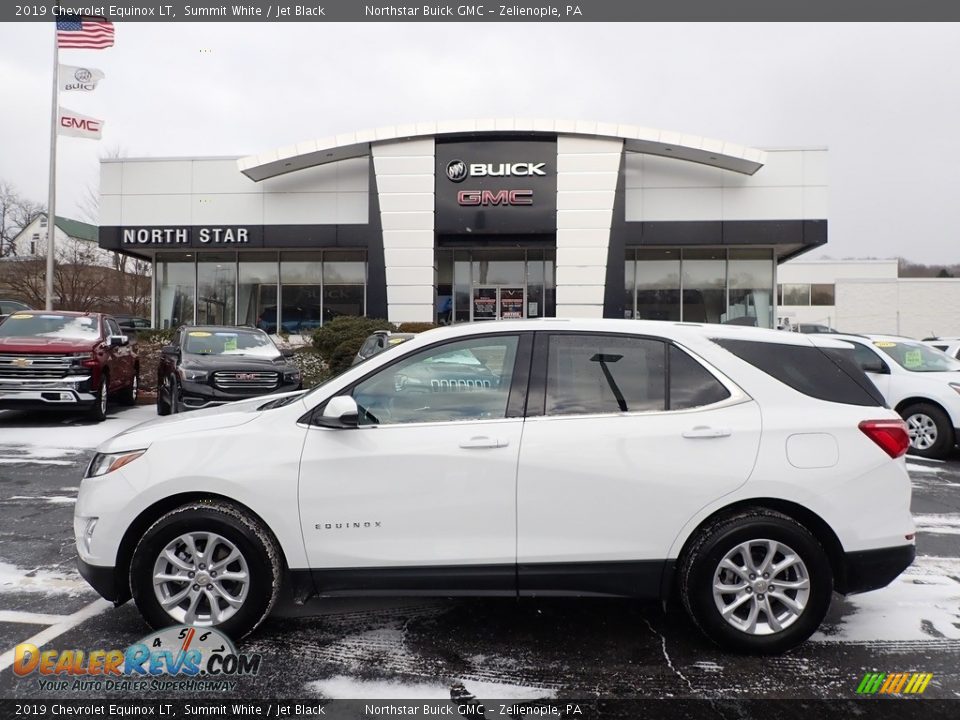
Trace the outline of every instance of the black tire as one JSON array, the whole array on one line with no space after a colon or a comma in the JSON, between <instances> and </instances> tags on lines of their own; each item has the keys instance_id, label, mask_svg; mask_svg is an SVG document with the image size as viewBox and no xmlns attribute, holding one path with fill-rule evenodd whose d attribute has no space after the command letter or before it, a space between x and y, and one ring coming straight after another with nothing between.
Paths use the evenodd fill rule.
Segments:
<instances>
[{"instance_id":1,"label":"black tire","mask_svg":"<svg viewBox=\"0 0 960 720\"><path fill-rule=\"evenodd\" d=\"M178 380L175 375L171 375L169 379L170 407L171 414L177 414L183 411L180 398L180 392Z\"/></svg>"},{"instance_id":2,"label":"black tire","mask_svg":"<svg viewBox=\"0 0 960 720\"><path fill-rule=\"evenodd\" d=\"M88 413L89 418L97 422L105 420L107 416L108 390L109 386L109 375L105 372L101 372L100 379L100 386L96 394L96 400L89 410Z\"/></svg>"},{"instance_id":3,"label":"black tire","mask_svg":"<svg viewBox=\"0 0 960 720\"><path fill-rule=\"evenodd\" d=\"M166 416L171 414L171 405L169 400L164 400L163 397L164 388L166 383L162 380L159 380L157 387L157 412L159 416ZM168 391L171 397L172 397L172 392Z\"/></svg>"},{"instance_id":4,"label":"black tire","mask_svg":"<svg viewBox=\"0 0 960 720\"><path fill-rule=\"evenodd\" d=\"M773 654L783 652L803 642L819 627L829 607L833 588L832 570L826 552L814 536L804 527L785 515L765 509L757 508L741 511L735 515L720 518L700 530L682 558L679 574L680 595L689 615L704 634L723 649L738 652L756 654ZM809 593L802 611L780 630L765 634L753 634L734 626L723 617L714 596L714 578L724 557L742 543L763 539L776 541L790 548L803 562L809 584ZM751 605L765 597L750 588L751 597L737 613L748 614ZM787 608L774 595L766 600L772 604L774 615ZM733 595L724 595L719 602L734 601ZM789 580L788 576L781 574L769 580ZM766 613L761 610L764 620L769 629ZM796 568L783 573L796 573Z\"/></svg>"},{"instance_id":5,"label":"black tire","mask_svg":"<svg viewBox=\"0 0 960 720\"><path fill-rule=\"evenodd\" d=\"M909 453L922 457L937 459L945 459L950 456L955 443L954 430L947 414L940 407L926 403L916 403L902 409L900 414L907 423L909 431L911 435ZM927 427L925 440L929 442L929 430L934 429L936 436L934 442L928 446L923 448L915 447L915 443L927 444L919 439L918 426L911 422L915 419ZM934 428L929 428L928 421L932 421Z\"/></svg>"},{"instance_id":6,"label":"black tire","mask_svg":"<svg viewBox=\"0 0 960 720\"><path fill-rule=\"evenodd\" d=\"M135 368L134 375L131 385L119 393L118 399L124 406L136 406L139 395L139 368Z\"/></svg>"},{"instance_id":7,"label":"black tire","mask_svg":"<svg viewBox=\"0 0 960 720\"><path fill-rule=\"evenodd\" d=\"M215 533L234 545L246 562L249 585L244 600L234 614L220 623L212 622L212 618L189 624L206 627L212 626L238 640L251 632L268 616L279 595L282 573L282 562L278 545L270 533L244 509L225 501L201 500L177 508L155 521L139 541L132 558L129 579L132 596L143 617L152 628L159 629L184 622L166 611L161 605L154 588L154 567L163 549L186 533ZM211 616L209 600L200 599L197 611Z\"/></svg>"}]
</instances>

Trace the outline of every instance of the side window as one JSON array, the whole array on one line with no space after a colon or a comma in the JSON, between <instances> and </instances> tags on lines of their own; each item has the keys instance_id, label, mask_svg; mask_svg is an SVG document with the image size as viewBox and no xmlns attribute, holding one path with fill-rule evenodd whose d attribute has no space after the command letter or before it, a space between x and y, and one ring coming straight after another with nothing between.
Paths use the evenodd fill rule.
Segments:
<instances>
[{"instance_id":1,"label":"side window","mask_svg":"<svg viewBox=\"0 0 960 720\"><path fill-rule=\"evenodd\" d=\"M110 318L106 320L108 335L120 335L122 334L118 324L114 319Z\"/></svg>"},{"instance_id":2,"label":"side window","mask_svg":"<svg viewBox=\"0 0 960 720\"><path fill-rule=\"evenodd\" d=\"M499 336L468 339L427 349L381 370L355 387L352 394L360 412L360 425L455 421L505 418L518 342L518 336Z\"/></svg>"},{"instance_id":3,"label":"side window","mask_svg":"<svg viewBox=\"0 0 960 720\"><path fill-rule=\"evenodd\" d=\"M669 349L669 370L670 380L669 409L675 410L706 406L722 401L730 397L729 391L709 372L698 362L680 348L671 345Z\"/></svg>"},{"instance_id":4,"label":"side window","mask_svg":"<svg viewBox=\"0 0 960 720\"><path fill-rule=\"evenodd\" d=\"M545 411L547 415L590 414L665 410L665 365L666 346L664 342L650 339L597 335L553 335L549 338Z\"/></svg>"}]
</instances>

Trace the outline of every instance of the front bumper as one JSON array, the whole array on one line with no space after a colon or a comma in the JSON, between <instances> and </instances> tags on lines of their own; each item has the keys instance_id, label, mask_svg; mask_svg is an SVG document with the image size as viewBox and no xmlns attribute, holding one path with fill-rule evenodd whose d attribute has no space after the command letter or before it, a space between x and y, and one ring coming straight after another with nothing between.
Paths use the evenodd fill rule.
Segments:
<instances>
[{"instance_id":1,"label":"front bumper","mask_svg":"<svg viewBox=\"0 0 960 720\"><path fill-rule=\"evenodd\" d=\"M122 585L117 580L116 568L112 567L97 566L87 563L78 557L77 562L79 574L104 598L118 606L131 598L129 589L126 585Z\"/></svg>"},{"instance_id":2,"label":"front bumper","mask_svg":"<svg viewBox=\"0 0 960 720\"><path fill-rule=\"evenodd\" d=\"M0 408L77 407L94 404L97 400L97 396L90 391L91 376L85 375L50 379L32 378L26 379L0 378Z\"/></svg>"},{"instance_id":3,"label":"front bumper","mask_svg":"<svg viewBox=\"0 0 960 720\"><path fill-rule=\"evenodd\" d=\"M916 555L916 548L914 544L863 551L845 553L840 575L836 580L835 588L838 593L846 595L866 592L887 586L907 568L911 565Z\"/></svg>"},{"instance_id":4,"label":"front bumper","mask_svg":"<svg viewBox=\"0 0 960 720\"><path fill-rule=\"evenodd\" d=\"M185 381L181 385L181 401L183 410L191 410L217 406L236 401L294 391L300 388L300 379L294 381L282 382L276 387L268 389L264 388L260 389L256 388L245 391L238 388L227 391L218 389L206 384Z\"/></svg>"}]
</instances>

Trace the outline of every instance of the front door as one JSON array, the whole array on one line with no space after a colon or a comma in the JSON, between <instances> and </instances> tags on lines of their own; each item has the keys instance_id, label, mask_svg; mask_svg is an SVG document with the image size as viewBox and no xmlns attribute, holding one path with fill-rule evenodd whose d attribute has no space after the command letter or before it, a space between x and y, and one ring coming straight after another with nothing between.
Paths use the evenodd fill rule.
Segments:
<instances>
[{"instance_id":1,"label":"front door","mask_svg":"<svg viewBox=\"0 0 960 720\"><path fill-rule=\"evenodd\" d=\"M522 319L526 316L525 309L525 288L521 286L475 286L473 290L472 305L472 321L507 319Z\"/></svg>"},{"instance_id":2,"label":"front door","mask_svg":"<svg viewBox=\"0 0 960 720\"><path fill-rule=\"evenodd\" d=\"M309 560L320 594L359 589L379 591L515 592L516 530L516 478L529 359L529 334L479 336L432 346L383 367L341 394L352 394L360 412L358 429L310 428L302 453L299 489L301 524Z\"/></svg>"}]
</instances>

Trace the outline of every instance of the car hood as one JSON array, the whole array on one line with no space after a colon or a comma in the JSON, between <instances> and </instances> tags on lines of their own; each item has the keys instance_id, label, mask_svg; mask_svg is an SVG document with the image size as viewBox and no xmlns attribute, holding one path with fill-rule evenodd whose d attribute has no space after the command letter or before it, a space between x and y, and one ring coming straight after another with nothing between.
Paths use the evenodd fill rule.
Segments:
<instances>
[{"instance_id":1,"label":"car hood","mask_svg":"<svg viewBox=\"0 0 960 720\"><path fill-rule=\"evenodd\" d=\"M182 364L186 367L206 370L211 372L222 371L281 371L294 364L291 360L282 356L274 359L250 356L230 355L188 355L184 354Z\"/></svg>"},{"instance_id":2,"label":"car hood","mask_svg":"<svg viewBox=\"0 0 960 720\"><path fill-rule=\"evenodd\" d=\"M61 338L51 338L27 336L19 337L0 337L0 352L5 353L39 354L46 353L63 353L91 351L100 340L73 340Z\"/></svg>"},{"instance_id":3,"label":"car hood","mask_svg":"<svg viewBox=\"0 0 960 720\"><path fill-rule=\"evenodd\" d=\"M301 393L299 391L258 397L234 402L224 405L202 410L156 418L132 427L102 443L97 449L98 452L123 452L129 450L146 448L156 441L183 434L191 434L240 426L252 421L260 416L259 407L278 398Z\"/></svg>"}]
</instances>

